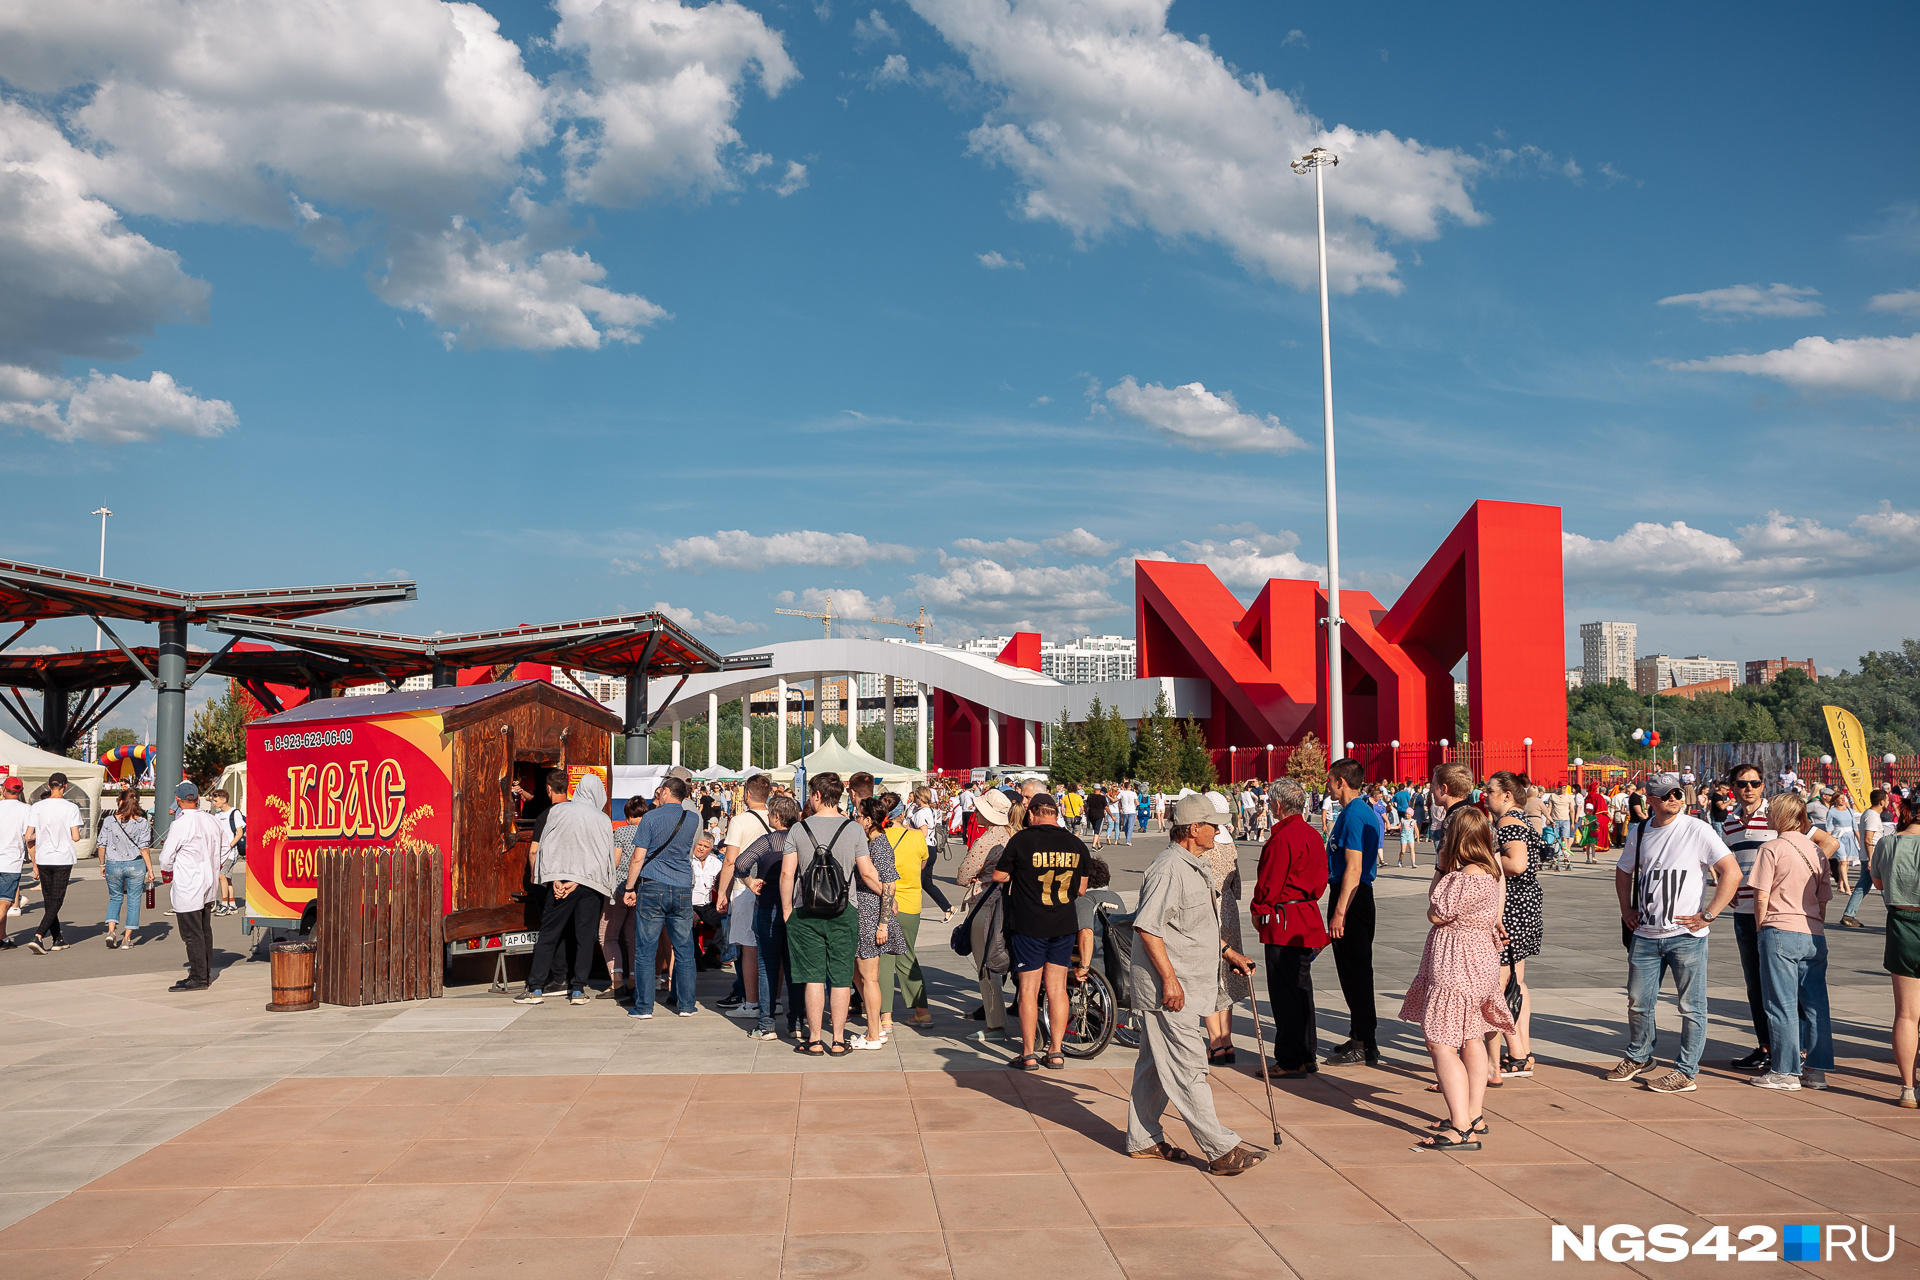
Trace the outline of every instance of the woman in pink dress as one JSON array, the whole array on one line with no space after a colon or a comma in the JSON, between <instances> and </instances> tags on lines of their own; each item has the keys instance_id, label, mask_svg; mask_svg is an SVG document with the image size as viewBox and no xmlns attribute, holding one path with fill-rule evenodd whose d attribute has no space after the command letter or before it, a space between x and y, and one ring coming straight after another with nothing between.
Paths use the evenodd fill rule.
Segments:
<instances>
[{"instance_id":1,"label":"woman in pink dress","mask_svg":"<svg viewBox=\"0 0 1920 1280\"><path fill-rule=\"evenodd\" d=\"M1490 1071L1485 1036L1494 1031L1511 1032L1515 1026L1500 989L1502 887L1489 819L1477 809L1462 805L1449 818L1430 893L1429 920L1432 926L1418 971L1398 1016L1421 1026L1450 1115L1432 1126L1434 1133L1412 1149L1418 1151L1479 1150L1479 1135L1487 1132L1482 1108Z\"/></svg>"}]
</instances>

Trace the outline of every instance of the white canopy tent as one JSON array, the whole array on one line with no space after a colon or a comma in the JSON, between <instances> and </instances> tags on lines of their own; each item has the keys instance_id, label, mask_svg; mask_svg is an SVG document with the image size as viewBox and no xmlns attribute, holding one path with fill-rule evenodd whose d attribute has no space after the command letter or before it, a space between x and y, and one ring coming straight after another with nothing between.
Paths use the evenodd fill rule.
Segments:
<instances>
[{"instance_id":1,"label":"white canopy tent","mask_svg":"<svg viewBox=\"0 0 1920 1280\"><path fill-rule=\"evenodd\" d=\"M54 772L63 772L69 780L66 798L76 804L82 812L82 827L87 836L75 846L80 858L93 857L106 770L101 764L92 764L47 752L0 732L0 772L22 778L25 786L24 799L30 803L47 796L47 778Z\"/></svg>"},{"instance_id":2,"label":"white canopy tent","mask_svg":"<svg viewBox=\"0 0 1920 1280\"><path fill-rule=\"evenodd\" d=\"M843 780L857 772L870 772L877 780L892 784L911 785L926 782L927 775L904 765L891 764L864 751L856 745L849 747L830 734L820 747L804 757L805 770L809 776L822 772L838 773ZM792 783L797 766L789 764L765 771L775 782Z\"/></svg>"}]
</instances>

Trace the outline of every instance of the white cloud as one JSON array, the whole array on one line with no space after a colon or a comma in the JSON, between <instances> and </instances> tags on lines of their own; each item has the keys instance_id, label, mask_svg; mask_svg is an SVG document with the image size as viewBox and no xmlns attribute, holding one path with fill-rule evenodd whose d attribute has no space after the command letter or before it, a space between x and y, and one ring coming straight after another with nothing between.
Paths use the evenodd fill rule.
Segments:
<instances>
[{"instance_id":1,"label":"white cloud","mask_svg":"<svg viewBox=\"0 0 1920 1280\"><path fill-rule=\"evenodd\" d=\"M532 350L597 349L605 342L639 342L639 329L668 316L664 309L636 294L617 293L600 286L606 269L584 254L564 249L530 252L526 236L494 244L456 218L453 228L434 236L397 236L390 248L386 271L375 289L389 304L418 312L435 323L448 347L508 347Z\"/></svg>"},{"instance_id":2,"label":"white cloud","mask_svg":"<svg viewBox=\"0 0 1920 1280\"><path fill-rule=\"evenodd\" d=\"M89 191L99 166L94 156L70 144L55 125L14 102L0 100L0 298L0 364L53 371L62 357L126 359L138 352L132 338L148 335L162 322L204 322L210 288L183 272L177 255L128 230L112 207Z\"/></svg>"},{"instance_id":3,"label":"white cloud","mask_svg":"<svg viewBox=\"0 0 1920 1280\"><path fill-rule=\"evenodd\" d=\"M1026 265L1016 258L1010 259L995 250L988 252L976 255L978 262L985 268L989 270L998 270L1009 269L1026 270Z\"/></svg>"},{"instance_id":4,"label":"white cloud","mask_svg":"<svg viewBox=\"0 0 1920 1280\"><path fill-rule=\"evenodd\" d=\"M1790 347L1756 354L1735 354L1681 362L1665 362L1669 368L1680 371L1738 372L1776 379L1806 394L1868 394L1892 400L1920 399L1920 333L1907 337L1882 337L1829 340L1818 336L1803 338Z\"/></svg>"},{"instance_id":5,"label":"white cloud","mask_svg":"<svg viewBox=\"0 0 1920 1280\"><path fill-rule=\"evenodd\" d=\"M863 48L870 44L885 41L897 46L900 42L900 37L878 9L872 9L867 16L856 20L853 26L853 33L856 46Z\"/></svg>"},{"instance_id":6,"label":"white cloud","mask_svg":"<svg viewBox=\"0 0 1920 1280\"><path fill-rule=\"evenodd\" d=\"M1118 541L1109 541L1100 538L1081 527L1076 527L1069 531L1045 540L1044 546L1061 554L1079 558L1091 559L1109 555L1121 545Z\"/></svg>"},{"instance_id":7,"label":"white cloud","mask_svg":"<svg viewBox=\"0 0 1920 1280\"><path fill-rule=\"evenodd\" d=\"M789 161L786 172L779 182L773 186L776 194L783 198L792 195L808 186L809 182L807 166L797 161Z\"/></svg>"},{"instance_id":8,"label":"white cloud","mask_svg":"<svg viewBox=\"0 0 1920 1280\"><path fill-rule=\"evenodd\" d=\"M1658 306L1688 306L1696 308L1704 314L1721 317L1767 317L1823 315L1826 307L1812 299L1818 296L1817 289L1774 283L1764 287L1746 284L1694 293L1667 296L1658 301Z\"/></svg>"},{"instance_id":9,"label":"white cloud","mask_svg":"<svg viewBox=\"0 0 1920 1280\"><path fill-rule=\"evenodd\" d=\"M1123 612L1126 608L1111 596L1112 577L1100 566L1005 566L990 558L956 559L943 557L939 574L915 574L912 580L917 593L932 611L948 618L1046 631L1063 629Z\"/></svg>"},{"instance_id":10,"label":"white cloud","mask_svg":"<svg viewBox=\"0 0 1920 1280\"><path fill-rule=\"evenodd\" d=\"M697 634L701 633L732 636L767 631L765 624L738 621L726 615L706 611L696 615L693 610L674 606L666 602L655 602L653 609Z\"/></svg>"},{"instance_id":11,"label":"white cloud","mask_svg":"<svg viewBox=\"0 0 1920 1280\"><path fill-rule=\"evenodd\" d=\"M1301 559L1295 552L1302 540L1289 530L1268 534L1249 522L1233 526L1218 526L1208 531L1214 536L1200 541L1182 541L1172 548L1169 558L1207 564L1227 587L1256 592L1271 578L1325 580L1324 567Z\"/></svg>"},{"instance_id":12,"label":"white cloud","mask_svg":"<svg viewBox=\"0 0 1920 1280\"><path fill-rule=\"evenodd\" d=\"M700 572L710 569L758 571L770 566L857 567L873 562L910 563L917 555L911 547L871 541L855 533L828 533L806 530L760 537L739 529L676 540L660 548L658 555L665 569Z\"/></svg>"},{"instance_id":13,"label":"white cloud","mask_svg":"<svg viewBox=\"0 0 1920 1280\"><path fill-rule=\"evenodd\" d=\"M637 294L607 289L602 268L568 246L567 216L525 198L559 150L568 198L607 204L729 190L771 158L743 147L734 123L748 79L775 95L797 75L779 34L735 0L689 6L674 0L558 0L550 47L578 63L545 80L526 69L520 49L479 4L425 0L65 0L61 4L0 6L0 80L31 98L0 100L0 330L0 361L49 371L61 356L124 359L156 324L204 316L208 289L181 273L177 257L122 227L120 214L241 222L287 230L335 262L371 247L388 265L371 278L391 304L423 313L462 343L550 349L628 342L667 313ZM805 172L790 166L779 193L797 191Z\"/></svg>"},{"instance_id":14,"label":"white cloud","mask_svg":"<svg viewBox=\"0 0 1920 1280\"><path fill-rule=\"evenodd\" d=\"M1336 288L1398 290L1397 259L1382 243L1383 236L1432 240L1449 221L1475 225L1483 220L1466 189L1480 162L1456 150L1428 147L1385 131L1365 133L1346 126L1327 127L1287 93L1269 87L1259 75L1240 75L1207 45L1166 30L1167 0L910 0L912 7L966 58L976 78L1004 95L970 138L972 152L1010 167L1024 190L1020 209L1029 218L1057 222L1084 240L1118 227L1144 227L1171 239L1192 236L1221 243L1248 267L1305 288L1317 277L1313 181L1290 173L1288 163L1319 144L1334 150L1343 163L1326 181L1332 278Z\"/></svg>"},{"instance_id":15,"label":"white cloud","mask_svg":"<svg viewBox=\"0 0 1920 1280\"><path fill-rule=\"evenodd\" d=\"M1920 289L1910 289L1876 295L1870 299L1867 307L1868 311L1887 312L1910 315L1920 315Z\"/></svg>"},{"instance_id":16,"label":"white cloud","mask_svg":"<svg viewBox=\"0 0 1920 1280\"><path fill-rule=\"evenodd\" d=\"M84 381L53 378L16 366L0 366L0 423L28 427L60 441L115 444L150 441L168 432L197 437L215 437L238 424L238 417L229 401L198 398L163 371L154 371L146 382L92 370Z\"/></svg>"},{"instance_id":17,"label":"white cloud","mask_svg":"<svg viewBox=\"0 0 1920 1280\"><path fill-rule=\"evenodd\" d=\"M1819 607L1829 594L1824 588L1836 580L1908 571L1920 562L1920 514L1897 510L1884 501L1878 511L1856 518L1847 529L1829 527L1816 520L1769 511L1762 522L1740 528L1731 538L1694 528L1680 520L1669 524L1639 522L1611 540L1598 540L1563 532L1563 561L1566 585L1592 594L1627 600L1658 613L1775 614L1804 612Z\"/></svg>"},{"instance_id":18,"label":"white cloud","mask_svg":"<svg viewBox=\"0 0 1920 1280\"><path fill-rule=\"evenodd\" d=\"M731 0L689 7L672 0L559 0L555 46L585 57L590 81L565 99L566 109L586 122L566 136L569 193L576 199L621 206L665 193L703 195L732 188L738 183L727 162L741 140L732 122L739 109L741 86L752 72L770 98L799 76L779 34L768 29L760 15Z\"/></svg>"},{"instance_id":19,"label":"white cloud","mask_svg":"<svg viewBox=\"0 0 1920 1280\"><path fill-rule=\"evenodd\" d=\"M954 541L953 547L971 556L1025 558L1033 555L1040 550L1040 544L1011 538L993 542L988 542L973 538L962 538Z\"/></svg>"},{"instance_id":20,"label":"white cloud","mask_svg":"<svg viewBox=\"0 0 1920 1280\"><path fill-rule=\"evenodd\" d=\"M1282 47L1296 46L1310 47L1308 39L1300 29L1290 29L1280 43Z\"/></svg>"},{"instance_id":21,"label":"white cloud","mask_svg":"<svg viewBox=\"0 0 1920 1280\"><path fill-rule=\"evenodd\" d=\"M1305 448L1307 444L1272 415L1261 417L1241 411L1231 392L1213 393L1197 381L1168 389L1158 384L1139 385L1130 375L1104 393L1117 411L1158 431L1168 439L1196 450L1225 453L1290 452Z\"/></svg>"},{"instance_id":22,"label":"white cloud","mask_svg":"<svg viewBox=\"0 0 1920 1280\"><path fill-rule=\"evenodd\" d=\"M870 77L873 84L892 83L904 83L912 79L908 59L902 54L894 53L887 56L880 67L876 68Z\"/></svg>"},{"instance_id":23,"label":"white cloud","mask_svg":"<svg viewBox=\"0 0 1920 1280\"><path fill-rule=\"evenodd\" d=\"M775 598L781 605L813 612L832 612L834 635L878 638L892 633L868 621L874 616L895 616L895 604L890 596L872 597L857 589L835 587L831 588L808 588L798 592L782 591ZM810 628L813 624L809 621L804 624Z\"/></svg>"}]
</instances>

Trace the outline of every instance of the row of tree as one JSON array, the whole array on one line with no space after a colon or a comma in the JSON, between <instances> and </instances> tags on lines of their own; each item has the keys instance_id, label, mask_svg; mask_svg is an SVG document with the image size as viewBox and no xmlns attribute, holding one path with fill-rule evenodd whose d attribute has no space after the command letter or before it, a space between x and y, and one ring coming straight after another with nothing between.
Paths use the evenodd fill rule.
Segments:
<instances>
[{"instance_id":1,"label":"row of tree","mask_svg":"<svg viewBox=\"0 0 1920 1280\"><path fill-rule=\"evenodd\" d=\"M1136 779L1160 791L1189 787L1202 791L1217 784L1218 774L1206 743L1204 729L1193 720L1175 721L1163 692L1149 715L1138 722L1138 732L1131 730L1116 708L1105 706L1095 696L1085 722L1062 721L1049 727L1049 771L1055 785L1082 785Z\"/></svg>"},{"instance_id":2,"label":"row of tree","mask_svg":"<svg viewBox=\"0 0 1920 1280\"><path fill-rule=\"evenodd\" d=\"M1863 654L1859 669L1813 680L1799 669L1789 669L1768 684L1736 686L1730 693L1706 693L1694 698L1640 695L1621 680L1568 692L1568 733L1571 752L1591 757L1609 753L1630 758L1647 754L1631 740L1634 729L1658 728L1663 748L1688 743L1798 741L1804 753L1816 755L1831 750L1823 708L1829 704L1851 710L1863 725L1870 754L1913 754L1920 750L1920 640L1907 639L1901 649Z\"/></svg>"}]
</instances>

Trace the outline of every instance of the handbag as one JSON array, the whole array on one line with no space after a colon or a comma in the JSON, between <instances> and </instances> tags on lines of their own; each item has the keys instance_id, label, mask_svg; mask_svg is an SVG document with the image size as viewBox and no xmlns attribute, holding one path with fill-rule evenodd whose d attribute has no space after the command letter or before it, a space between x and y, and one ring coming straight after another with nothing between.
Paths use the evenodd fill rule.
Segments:
<instances>
[{"instance_id":1,"label":"handbag","mask_svg":"<svg viewBox=\"0 0 1920 1280\"><path fill-rule=\"evenodd\" d=\"M976 916L1000 887L999 882L994 882L987 892L981 894L961 923L954 928L950 941L950 945L955 954L963 957L971 955L972 949L971 929Z\"/></svg>"},{"instance_id":2,"label":"handbag","mask_svg":"<svg viewBox=\"0 0 1920 1280\"><path fill-rule=\"evenodd\" d=\"M1511 1017L1517 1023L1520 1014L1523 997L1523 992L1518 980L1515 966L1510 963L1504 966L1508 971L1503 997ZM1504 922L1507 874L1500 853L1496 848L1495 861L1499 873L1498 880L1500 895L1500 918Z\"/></svg>"}]
</instances>

